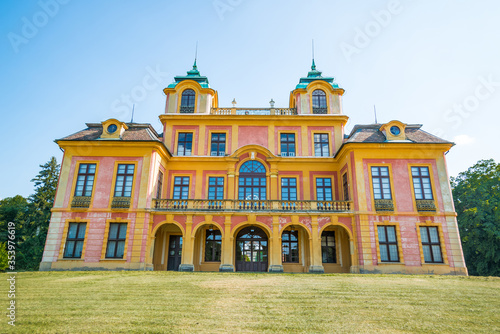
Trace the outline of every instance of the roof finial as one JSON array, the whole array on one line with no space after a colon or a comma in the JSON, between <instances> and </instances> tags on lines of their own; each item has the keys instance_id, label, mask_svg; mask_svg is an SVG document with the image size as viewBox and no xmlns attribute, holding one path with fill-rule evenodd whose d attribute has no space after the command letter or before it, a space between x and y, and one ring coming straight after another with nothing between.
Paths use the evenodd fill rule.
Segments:
<instances>
[{"instance_id":1,"label":"roof finial","mask_svg":"<svg viewBox=\"0 0 500 334\"><path fill-rule=\"evenodd\" d=\"M375 124L378 124L377 118L376 107L374 104L374 112L375 120Z\"/></svg>"},{"instance_id":2,"label":"roof finial","mask_svg":"<svg viewBox=\"0 0 500 334\"><path fill-rule=\"evenodd\" d=\"M312 39L312 64L311 68L314 72L316 69L316 67L314 57L314 39Z\"/></svg>"},{"instance_id":3,"label":"roof finial","mask_svg":"<svg viewBox=\"0 0 500 334\"><path fill-rule=\"evenodd\" d=\"M131 121L130 123L134 123L133 118L134 116L135 104L133 104L133 108L132 112Z\"/></svg>"},{"instance_id":4,"label":"roof finial","mask_svg":"<svg viewBox=\"0 0 500 334\"><path fill-rule=\"evenodd\" d=\"M197 65L196 63L197 59L197 55L198 41L196 41L195 56L194 64L193 66L193 70L197 70Z\"/></svg>"}]
</instances>

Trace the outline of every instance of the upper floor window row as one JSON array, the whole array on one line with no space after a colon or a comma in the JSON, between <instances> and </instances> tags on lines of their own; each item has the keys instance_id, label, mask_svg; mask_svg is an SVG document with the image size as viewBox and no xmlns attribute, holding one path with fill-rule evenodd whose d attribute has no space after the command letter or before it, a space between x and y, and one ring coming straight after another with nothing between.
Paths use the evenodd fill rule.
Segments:
<instances>
[{"instance_id":1,"label":"upper floor window row","mask_svg":"<svg viewBox=\"0 0 500 334\"><path fill-rule=\"evenodd\" d=\"M180 113L194 113L195 106L195 102L196 94L194 90L190 89L187 89L183 91L181 99Z\"/></svg>"},{"instance_id":2,"label":"upper floor window row","mask_svg":"<svg viewBox=\"0 0 500 334\"><path fill-rule=\"evenodd\" d=\"M94 163L90 164L86 163L82 163L79 167L78 172L76 185L75 190L75 196L90 197L92 196L93 183L95 178L96 168L96 164Z\"/></svg>"}]
</instances>

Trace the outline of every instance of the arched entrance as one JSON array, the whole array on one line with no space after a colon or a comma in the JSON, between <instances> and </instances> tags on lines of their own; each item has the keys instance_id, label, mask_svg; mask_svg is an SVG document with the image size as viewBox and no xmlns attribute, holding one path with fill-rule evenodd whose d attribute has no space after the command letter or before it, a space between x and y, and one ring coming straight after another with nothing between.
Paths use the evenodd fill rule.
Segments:
<instances>
[{"instance_id":1,"label":"arched entrance","mask_svg":"<svg viewBox=\"0 0 500 334\"><path fill-rule=\"evenodd\" d=\"M195 234L194 249L194 271L218 271L221 263L222 249L222 233L216 224L205 224L197 229Z\"/></svg>"},{"instance_id":2,"label":"arched entrance","mask_svg":"<svg viewBox=\"0 0 500 334\"><path fill-rule=\"evenodd\" d=\"M165 224L158 229L155 235L155 242L153 258L153 264L154 270L167 270L178 271L182 260L182 252L183 240L181 228L173 224Z\"/></svg>"},{"instance_id":3,"label":"arched entrance","mask_svg":"<svg viewBox=\"0 0 500 334\"><path fill-rule=\"evenodd\" d=\"M322 262L325 273L349 273L351 265L350 240L349 234L344 227L337 225L329 225L322 230L321 235L321 242Z\"/></svg>"},{"instance_id":4,"label":"arched entrance","mask_svg":"<svg viewBox=\"0 0 500 334\"><path fill-rule=\"evenodd\" d=\"M267 272L268 266L268 238L265 232L258 227L252 226L244 228L237 234L236 241L236 257L235 262L237 271Z\"/></svg>"}]
</instances>

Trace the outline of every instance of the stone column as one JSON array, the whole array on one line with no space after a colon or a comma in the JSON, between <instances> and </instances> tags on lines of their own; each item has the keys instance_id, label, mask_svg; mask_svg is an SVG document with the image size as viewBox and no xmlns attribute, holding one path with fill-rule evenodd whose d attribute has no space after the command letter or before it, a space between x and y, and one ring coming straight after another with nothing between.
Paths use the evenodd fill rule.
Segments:
<instances>
[{"instance_id":1,"label":"stone column","mask_svg":"<svg viewBox=\"0 0 500 334\"><path fill-rule=\"evenodd\" d=\"M269 260L270 258L269 272L283 272L283 267L281 259L281 241L279 233L279 216L273 216L272 227L272 244L270 248L269 248L271 252L268 256Z\"/></svg>"},{"instance_id":2,"label":"stone column","mask_svg":"<svg viewBox=\"0 0 500 334\"><path fill-rule=\"evenodd\" d=\"M311 264L309 268L309 273L324 273L324 268L322 264L321 243L321 237L318 230L318 216L311 216L311 225L312 229L311 238Z\"/></svg>"},{"instance_id":3,"label":"stone column","mask_svg":"<svg viewBox=\"0 0 500 334\"><path fill-rule=\"evenodd\" d=\"M193 257L194 241L194 236L192 236L192 232L193 216L191 215L186 215L186 229L183 243L182 252L182 262L179 266L179 271L187 271L191 272L194 271Z\"/></svg>"},{"instance_id":4,"label":"stone column","mask_svg":"<svg viewBox=\"0 0 500 334\"><path fill-rule=\"evenodd\" d=\"M224 234L222 242L222 253L221 264L219 268L219 272L234 272L233 257L234 259L233 240L234 240L231 233L231 215L226 215L224 225Z\"/></svg>"}]
</instances>

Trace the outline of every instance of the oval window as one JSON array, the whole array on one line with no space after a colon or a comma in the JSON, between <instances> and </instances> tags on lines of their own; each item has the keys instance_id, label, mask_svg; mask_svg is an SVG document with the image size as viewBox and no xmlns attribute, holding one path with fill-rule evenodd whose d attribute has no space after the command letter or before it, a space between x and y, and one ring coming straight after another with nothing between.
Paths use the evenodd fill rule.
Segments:
<instances>
[{"instance_id":1,"label":"oval window","mask_svg":"<svg viewBox=\"0 0 500 334\"><path fill-rule=\"evenodd\" d=\"M391 134L395 136L398 136L400 133L400 128L396 126L392 126L390 129Z\"/></svg>"}]
</instances>

